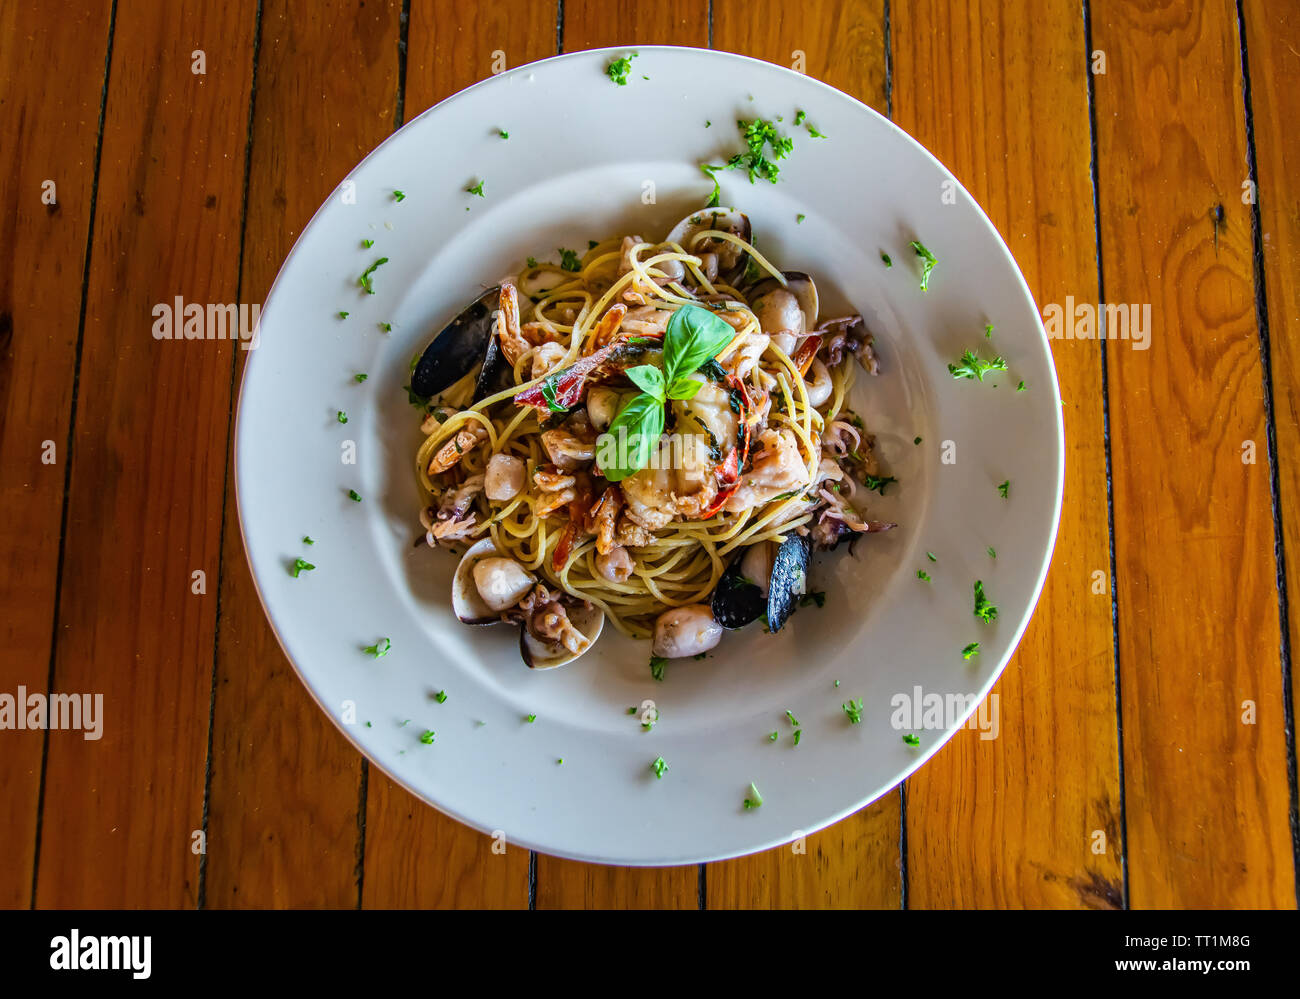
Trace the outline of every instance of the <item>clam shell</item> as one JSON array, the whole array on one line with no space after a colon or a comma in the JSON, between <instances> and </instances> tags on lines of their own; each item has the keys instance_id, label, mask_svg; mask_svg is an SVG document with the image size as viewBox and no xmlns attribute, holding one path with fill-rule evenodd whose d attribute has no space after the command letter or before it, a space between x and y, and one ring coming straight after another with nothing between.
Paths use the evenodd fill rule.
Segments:
<instances>
[{"instance_id":1,"label":"clam shell","mask_svg":"<svg viewBox=\"0 0 1300 999\"><path fill-rule=\"evenodd\" d=\"M452 607L455 614L462 623L477 625L493 624L500 622L500 614L494 611L482 600L473 578L473 565L482 559L501 555L490 537L482 539L470 546L458 565L452 581Z\"/></svg>"},{"instance_id":2,"label":"clam shell","mask_svg":"<svg viewBox=\"0 0 1300 999\"><path fill-rule=\"evenodd\" d=\"M520 650L524 662L532 669L552 669L571 663L590 649L602 633L605 617L600 608L587 608L580 605L567 610L573 626L587 638L586 644L576 654L561 645L544 642L536 638L521 626Z\"/></svg>"}]
</instances>

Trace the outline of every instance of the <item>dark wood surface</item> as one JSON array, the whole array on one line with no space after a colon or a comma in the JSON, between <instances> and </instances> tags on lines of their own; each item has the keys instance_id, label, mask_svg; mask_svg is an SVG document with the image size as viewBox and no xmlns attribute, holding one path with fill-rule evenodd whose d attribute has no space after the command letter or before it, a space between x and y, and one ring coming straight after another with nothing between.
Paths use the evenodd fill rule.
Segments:
<instances>
[{"instance_id":1,"label":"dark wood surface","mask_svg":"<svg viewBox=\"0 0 1300 999\"><path fill-rule=\"evenodd\" d=\"M0 691L101 691L114 725L95 743L74 732L0 731L0 907L1296 907L1297 802L1292 653L1300 628L1286 594L1300 592L1300 144L1300 10L1285 2L1202 0L1150 5L1121 0L666 0L662 3L376 0L73 3L0 1L0 554ZM583 48L658 43L716 47L803 69L882 111L931 149L977 197L1015 254L1040 306L1066 301L1150 304L1150 345L1063 339L1052 343L1065 406L1068 477L1059 540L1038 613L1001 681L999 738L964 729L903 787L808 841L805 855L784 849L698 868L610 869L506 849L420 803L361 759L311 701L279 649L252 588L231 491L232 406L245 355L232 344L195 354L147 335L154 301L260 302L299 231L343 174L406 119L491 73L496 51L512 66Z\"/></svg>"}]
</instances>

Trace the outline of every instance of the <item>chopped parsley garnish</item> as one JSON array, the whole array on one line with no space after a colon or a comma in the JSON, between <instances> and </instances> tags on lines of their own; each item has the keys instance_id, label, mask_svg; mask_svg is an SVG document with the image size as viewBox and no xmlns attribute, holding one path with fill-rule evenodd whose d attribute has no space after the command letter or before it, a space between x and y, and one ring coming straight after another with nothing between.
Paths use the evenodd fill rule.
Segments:
<instances>
[{"instance_id":1,"label":"chopped parsley garnish","mask_svg":"<svg viewBox=\"0 0 1300 999\"><path fill-rule=\"evenodd\" d=\"M980 653L980 642L972 642L961 650L961 655L964 660L968 660Z\"/></svg>"},{"instance_id":2,"label":"chopped parsley garnish","mask_svg":"<svg viewBox=\"0 0 1300 999\"><path fill-rule=\"evenodd\" d=\"M996 550L990 545L986 550L991 558L996 559L997 555Z\"/></svg>"},{"instance_id":3,"label":"chopped parsley garnish","mask_svg":"<svg viewBox=\"0 0 1300 999\"><path fill-rule=\"evenodd\" d=\"M923 581L927 582L931 582L931 577L926 571L922 570L917 570L917 578Z\"/></svg>"},{"instance_id":4,"label":"chopped parsley garnish","mask_svg":"<svg viewBox=\"0 0 1300 999\"><path fill-rule=\"evenodd\" d=\"M526 261L526 265L530 268L535 268L538 266L538 262L535 257L529 256Z\"/></svg>"},{"instance_id":5,"label":"chopped parsley garnish","mask_svg":"<svg viewBox=\"0 0 1300 999\"><path fill-rule=\"evenodd\" d=\"M879 477L870 475L865 475L863 481L866 488L872 491L878 491L880 495L884 495L885 488L888 484L897 482L898 480L892 476Z\"/></svg>"},{"instance_id":6,"label":"chopped parsley garnish","mask_svg":"<svg viewBox=\"0 0 1300 999\"><path fill-rule=\"evenodd\" d=\"M378 324L378 328L382 331L387 333L392 331L392 324L388 322L382 322Z\"/></svg>"},{"instance_id":7,"label":"chopped parsley garnish","mask_svg":"<svg viewBox=\"0 0 1300 999\"><path fill-rule=\"evenodd\" d=\"M391 642L389 638L385 637L380 639L373 645L365 647L363 651L367 654L375 658L379 658L387 655L391 649Z\"/></svg>"},{"instance_id":8,"label":"chopped parsley garnish","mask_svg":"<svg viewBox=\"0 0 1300 999\"><path fill-rule=\"evenodd\" d=\"M316 541L309 536L304 536L302 540L304 544L309 545L314 545Z\"/></svg>"},{"instance_id":9,"label":"chopped parsley garnish","mask_svg":"<svg viewBox=\"0 0 1300 999\"><path fill-rule=\"evenodd\" d=\"M935 556L933 552L927 551L926 554L927 558L932 562L937 562L937 556Z\"/></svg>"},{"instance_id":10,"label":"chopped parsley garnish","mask_svg":"<svg viewBox=\"0 0 1300 999\"><path fill-rule=\"evenodd\" d=\"M932 270L937 264L937 259L924 245L914 239L910 244L916 255L922 259L922 270L920 280L920 289L928 292L928 284Z\"/></svg>"},{"instance_id":11,"label":"chopped parsley garnish","mask_svg":"<svg viewBox=\"0 0 1300 999\"><path fill-rule=\"evenodd\" d=\"M354 376L356 383L361 383L368 379L368 375L365 373L358 373Z\"/></svg>"},{"instance_id":12,"label":"chopped parsley garnish","mask_svg":"<svg viewBox=\"0 0 1300 999\"><path fill-rule=\"evenodd\" d=\"M589 250L595 248L599 245L598 241L589 239L588 246Z\"/></svg>"},{"instance_id":13,"label":"chopped parsley garnish","mask_svg":"<svg viewBox=\"0 0 1300 999\"><path fill-rule=\"evenodd\" d=\"M361 244L363 248L369 248L373 247L374 243L374 239L363 239Z\"/></svg>"},{"instance_id":14,"label":"chopped parsley garnish","mask_svg":"<svg viewBox=\"0 0 1300 999\"><path fill-rule=\"evenodd\" d=\"M355 502L362 502L362 497L353 489L349 489L348 494L349 498Z\"/></svg>"},{"instance_id":15,"label":"chopped parsley garnish","mask_svg":"<svg viewBox=\"0 0 1300 999\"><path fill-rule=\"evenodd\" d=\"M635 715L638 711L637 707L633 706L628 708L627 713L629 715Z\"/></svg>"},{"instance_id":16,"label":"chopped parsley garnish","mask_svg":"<svg viewBox=\"0 0 1300 999\"><path fill-rule=\"evenodd\" d=\"M1004 499L1008 498L1009 488L1009 480L1007 480L997 486L998 493Z\"/></svg>"},{"instance_id":17,"label":"chopped parsley garnish","mask_svg":"<svg viewBox=\"0 0 1300 999\"><path fill-rule=\"evenodd\" d=\"M503 129L499 129L498 131L501 139L506 140L510 139L509 132Z\"/></svg>"},{"instance_id":18,"label":"chopped parsley garnish","mask_svg":"<svg viewBox=\"0 0 1300 999\"><path fill-rule=\"evenodd\" d=\"M842 708L849 720L850 724L857 724L861 722L863 707L863 700L859 698L857 699L851 699L847 702L842 704Z\"/></svg>"},{"instance_id":19,"label":"chopped parsley garnish","mask_svg":"<svg viewBox=\"0 0 1300 999\"><path fill-rule=\"evenodd\" d=\"M654 680L662 682L664 679L664 671L668 660L663 657L652 656L649 661L650 671Z\"/></svg>"},{"instance_id":20,"label":"chopped parsley garnish","mask_svg":"<svg viewBox=\"0 0 1300 999\"><path fill-rule=\"evenodd\" d=\"M966 350L962 355L958 364L948 364L949 373L956 379L974 379L982 382L985 375L992 371L1007 371L1006 361L1001 356L996 356L991 360L987 361L979 358L974 351Z\"/></svg>"},{"instance_id":21,"label":"chopped parsley garnish","mask_svg":"<svg viewBox=\"0 0 1300 999\"><path fill-rule=\"evenodd\" d=\"M669 768L661 755L651 763L650 767L657 779L661 779L663 775Z\"/></svg>"},{"instance_id":22,"label":"chopped parsley garnish","mask_svg":"<svg viewBox=\"0 0 1300 999\"><path fill-rule=\"evenodd\" d=\"M556 759L556 764L559 765L563 765L564 763L564 758L561 757Z\"/></svg>"},{"instance_id":23,"label":"chopped parsley garnish","mask_svg":"<svg viewBox=\"0 0 1300 999\"><path fill-rule=\"evenodd\" d=\"M800 224L806 219L806 215L801 213L796 215L796 223Z\"/></svg>"},{"instance_id":24,"label":"chopped parsley garnish","mask_svg":"<svg viewBox=\"0 0 1300 999\"><path fill-rule=\"evenodd\" d=\"M610 62L607 66L605 71L608 77L616 84L620 86L626 86L631 68L631 59L636 57L638 53L630 53L629 55Z\"/></svg>"},{"instance_id":25,"label":"chopped parsley garnish","mask_svg":"<svg viewBox=\"0 0 1300 999\"><path fill-rule=\"evenodd\" d=\"M751 782L750 787L750 795L744 799L743 805L745 809L752 809L760 807L763 803L763 798L755 784Z\"/></svg>"},{"instance_id":26,"label":"chopped parsley garnish","mask_svg":"<svg viewBox=\"0 0 1300 999\"><path fill-rule=\"evenodd\" d=\"M992 622L998 616L998 608L988 600L984 592L982 581L977 580L974 585L974 615L986 623Z\"/></svg>"},{"instance_id":27,"label":"chopped parsley garnish","mask_svg":"<svg viewBox=\"0 0 1300 999\"><path fill-rule=\"evenodd\" d=\"M809 122L806 127L810 137L815 138L827 137Z\"/></svg>"},{"instance_id":28,"label":"chopped parsley garnish","mask_svg":"<svg viewBox=\"0 0 1300 999\"><path fill-rule=\"evenodd\" d=\"M821 608L825 606L826 598L826 593L823 591L813 591L802 595L799 600L799 606L804 607L815 604L817 607Z\"/></svg>"},{"instance_id":29,"label":"chopped parsley garnish","mask_svg":"<svg viewBox=\"0 0 1300 999\"><path fill-rule=\"evenodd\" d=\"M404 200L406 196L403 191L398 190L394 190L393 193L394 200L399 203Z\"/></svg>"},{"instance_id":30,"label":"chopped parsley garnish","mask_svg":"<svg viewBox=\"0 0 1300 999\"><path fill-rule=\"evenodd\" d=\"M794 124L797 126L803 124L806 118L806 112L803 110L797 110L794 120Z\"/></svg>"},{"instance_id":31,"label":"chopped parsley garnish","mask_svg":"<svg viewBox=\"0 0 1300 999\"><path fill-rule=\"evenodd\" d=\"M346 319L350 313L346 311L338 311L337 315L339 319Z\"/></svg>"},{"instance_id":32,"label":"chopped parsley garnish","mask_svg":"<svg viewBox=\"0 0 1300 999\"><path fill-rule=\"evenodd\" d=\"M794 732L793 740L795 746L798 746L801 740L801 729L799 729Z\"/></svg>"},{"instance_id":33,"label":"chopped parsley garnish","mask_svg":"<svg viewBox=\"0 0 1300 999\"><path fill-rule=\"evenodd\" d=\"M920 445L923 439L919 436L915 436L913 441L914 445Z\"/></svg>"},{"instance_id":34,"label":"chopped parsley garnish","mask_svg":"<svg viewBox=\"0 0 1300 999\"><path fill-rule=\"evenodd\" d=\"M769 737L770 741L774 742L778 740L779 736L779 732L775 730L770 733Z\"/></svg>"},{"instance_id":35,"label":"chopped parsley garnish","mask_svg":"<svg viewBox=\"0 0 1300 999\"><path fill-rule=\"evenodd\" d=\"M385 257L381 257L363 272L358 281L359 285L369 294L374 294L373 284L371 276L376 269L382 265L387 263L389 258Z\"/></svg>"},{"instance_id":36,"label":"chopped parsley garnish","mask_svg":"<svg viewBox=\"0 0 1300 999\"><path fill-rule=\"evenodd\" d=\"M1025 391L1026 387L1025 383L1022 379L1018 385L1016 391Z\"/></svg>"},{"instance_id":37,"label":"chopped parsley garnish","mask_svg":"<svg viewBox=\"0 0 1300 999\"><path fill-rule=\"evenodd\" d=\"M484 181L480 179L475 185L466 187L466 192L476 195L480 197L485 197L484 188Z\"/></svg>"},{"instance_id":38,"label":"chopped parsley garnish","mask_svg":"<svg viewBox=\"0 0 1300 999\"><path fill-rule=\"evenodd\" d=\"M432 730L426 730L420 735L419 739L422 744L429 745L433 744L435 740L435 732Z\"/></svg>"},{"instance_id":39,"label":"chopped parsley garnish","mask_svg":"<svg viewBox=\"0 0 1300 999\"><path fill-rule=\"evenodd\" d=\"M289 574L294 578L298 578L301 572L314 570L316 567L299 557L295 559L289 570Z\"/></svg>"},{"instance_id":40,"label":"chopped parsley garnish","mask_svg":"<svg viewBox=\"0 0 1300 999\"><path fill-rule=\"evenodd\" d=\"M915 748L920 745L920 739L916 734L912 733L902 735L902 741L909 746Z\"/></svg>"},{"instance_id":41,"label":"chopped parsley garnish","mask_svg":"<svg viewBox=\"0 0 1300 999\"><path fill-rule=\"evenodd\" d=\"M345 412L341 410L337 412L337 423L344 424L348 423L348 418Z\"/></svg>"},{"instance_id":42,"label":"chopped parsley garnish","mask_svg":"<svg viewBox=\"0 0 1300 999\"><path fill-rule=\"evenodd\" d=\"M790 137L779 135L773 122L760 119L747 120L739 119L737 125L746 143L747 152L736 153L724 165L701 164L701 169L714 180L714 192L705 206L713 207L719 204L719 189L716 172L722 169L746 169L751 183L761 178L774 184L778 181L780 170L776 163L787 157L793 149L793 141Z\"/></svg>"},{"instance_id":43,"label":"chopped parsley garnish","mask_svg":"<svg viewBox=\"0 0 1300 999\"><path fill-rule=\"evenodd\" d=\"M524 721L530 723L535 723L537 716L536 714L529 714L524 717Z\"/></svg>"},{"instance_id":44,"label":"chopped parsley garnish","mask_svg":"<svg viewBox=\"0 0 1300 999\"><path fill-rule=\"evenodd\" d=\"M444 703L449 698L445 690L440 690L434 695L434 699L439 703Z\"/></svg>"},{"instance_id":45,"label":"chopped parsley garnish","mask_svg":"<svg viewBox=\"0 0 1300 999\"><path fill-rule=\"evenodd\" d=\"M726 168L726 165L704 164L700 164L701 171L707 175L713 182L713 190L709 198L706 202L706 207L717 207L720 203L720 183L717 176L718 172Z\"/></svg>"},{"instance_id":46,"label":"chopped parsley garnish","mask_svg":"<svg viewBox=\"0 0 1300 999\"><path fill-rule=\"evenodd\" d=\"M785 713L787 717L791 723L793 727L799 727L801 723L795 717L790 710L787 709Z\"/></svg>"},{"instance_id":47,"label":"chopped parsley garnish","mask_svg":"<svg viewBox=\"0 0 1300 999\"><path fill-rule=\"evenodd\" d=\"M882 261L886 268L893 268L892 259L888 253L882 252L880 256Z\"/></svg>"},{"instance_id":48,"label":"chopped parsley garnish","mask_svg":"<svg viewBox=\"0 0 1300 999\"><path fill-rule=\"evenodd\" d=\"M580 262L580 258L576 251L563 248L559 248L558 251L561 256L561 268L566 271L575 272L579 271L581 266Z\"/></svg>"},{"instance_id":49,"label":"chopped parsley garnish","mask_svg":"<svg viewBox=\"0 0 1300 999\"><path fill-rule=\"evenodd\" d=\"M994 326L991 322L985 325L985 338L991 338L992 334L994 330Z\"/></svg>"}]
</instances>

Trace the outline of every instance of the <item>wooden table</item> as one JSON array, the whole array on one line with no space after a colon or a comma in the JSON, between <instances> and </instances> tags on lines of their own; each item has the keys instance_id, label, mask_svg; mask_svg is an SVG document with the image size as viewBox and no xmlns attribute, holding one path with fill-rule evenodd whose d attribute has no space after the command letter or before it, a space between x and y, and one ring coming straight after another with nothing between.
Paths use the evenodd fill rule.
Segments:
<instances>
[{"instance_id":1,"label":"wooden table","mask_svg":"<svg viewBox=\"0 0 1300 999\"><path fill-rule=\"evenodd\" d=\"M1291 658L1300 618L1287 604L1300 573L1300 8L1291 0L1083 0L736 0L429 2L422 0L119 0L115 3L1 0L0 66L0 691L102 692L109 721L99 742L68 731L0 731L0 906L605 907L1294 907L1297 902L1297 791ZM342 175L405 120L494 70L577 49L640 43L712 46L802 68L889 115L934 152L977 197L1010 245L1040 303L1149 303L1150 341L1056 340L1069 448L1064 512L1051 573L1034 621L1000 684L1001 734L990 742L965 729L903 787L813 838L804 856L785 849L695 869L617 870L490 848L492 842L418 802L361 759L311 701L277 646L254 593L238 530L230 467L233 400L246 354L227 342L199 350L150 337L153 302L259 302L301 228Z\"/></svg>"}]
</instances>

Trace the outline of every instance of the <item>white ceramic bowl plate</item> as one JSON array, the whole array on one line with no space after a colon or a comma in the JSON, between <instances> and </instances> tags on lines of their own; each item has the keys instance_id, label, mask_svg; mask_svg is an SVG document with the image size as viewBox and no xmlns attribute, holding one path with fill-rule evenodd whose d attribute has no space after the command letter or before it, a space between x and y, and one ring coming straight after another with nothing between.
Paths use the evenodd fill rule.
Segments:
<instances>
[{"instance_id":1,"label":"white ceramic bowl plate","mask_svg":"<svg viewBox=\"0 0 1300 999\"><path fill-rule=\"evenodd\" d=\"M968 714L947 715L938 727L896 726L897 697L936 696L972 707L989 691L1023 632L1043 583L1058 523L1063 477L1063 433L1058 386L1038 311L1011 255L978 205L920 145L868 107L817 81L770 64L707 50L641 47L627 86L614 86L603 70L616 51L584 52L526 66L482 82L426 112L380 146L346 178L304 231L271 290L239 398L236 479L243 536L260 594L284 649L319 704L363 753L422 799L477 829L504 832L507 842L570 858L621 864L676 864L712 860L769 848L843 818L893 787L941 746ZM454 556L420 545L413 463L420 417L403 392L410 359L462 306L529 256L559 261L558 249L627 232L661 240L672 223L703 205L711 188L697 164L721 161L743 148L735 119L774 118L796 144L775 185L724 172L722 201L749 214L762 251L779 266L813 274L827 315L860 310L876 335L880 376L860 375L852 402L875 434L885 470L900 480L867 508L901 527L815 559L811 586L828 594L824 608L802 608L780 634L730 632L708 660L670 662L664 683L651 679L648 648L606 628L597 649L565 669L533 673L520 662L514 629L462 627L448 609ZM979 383L952 379L946 367L967 348L1005 357L1011 369ZM980 579L1001 613L990 625L973 616L973 580ZM940 261L924 294L910 240L920 239ZM650 732L627 709L653 699L661 717ZM382 255L371 296L358 288L358 274ZM300 555L318 567L293 579L286 568ZM361 651L386 636L392 651L378 660ZM793 120L798 109L827 137L815 139ZM861 723L852 725L841 704L861 698ZM760 809L743 807L752 781L765 798ZM960 650L977 640L982 652L967 662ZM659 756L670 768L659 780L650 765ZM798 746L786 710L801 722ZM485 198L465 192L482 179ZM630 135L635 120L654 126Z\"/></svg>"}]
</instances>

